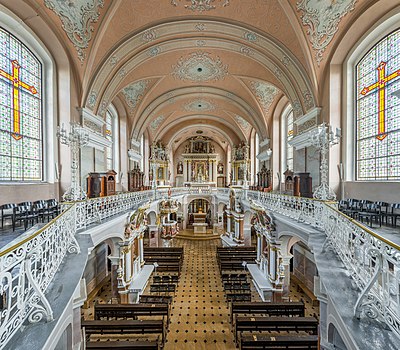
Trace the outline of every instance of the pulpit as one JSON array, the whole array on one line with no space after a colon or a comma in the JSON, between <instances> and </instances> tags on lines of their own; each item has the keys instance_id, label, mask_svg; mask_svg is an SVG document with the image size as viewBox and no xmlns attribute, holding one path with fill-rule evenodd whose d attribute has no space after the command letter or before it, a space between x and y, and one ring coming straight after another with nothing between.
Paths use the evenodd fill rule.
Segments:
<instances>
[{"instance_id":1,"label":"pulpit","mask_svg":"<svg viewBox=\"0 0 400 350\"><path fill-rule=\"evenodd\" d=\"M106 171L108 172L99 173L93 172L88 174L87 183L87 194L88 198L92 198L106 196L114 195L116 192L116 179L115 177L117 173L113 170Z\"/></svg>"}]
</instances>

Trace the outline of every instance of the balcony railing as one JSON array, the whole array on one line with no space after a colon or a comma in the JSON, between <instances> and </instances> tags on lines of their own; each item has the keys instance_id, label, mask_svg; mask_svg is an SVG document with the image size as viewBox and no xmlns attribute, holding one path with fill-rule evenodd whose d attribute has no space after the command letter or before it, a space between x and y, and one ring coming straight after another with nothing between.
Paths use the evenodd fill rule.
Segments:
<instances>
[{"instance_id":1,"label":"balcony railing","mask_svg":"<svg viewBox=\"0 0 400 350\"><path fill-rule=\"evenodd\" d=\"M4 247L0 253L0 294L3 300L0 316L0 348L3 348L24 322L38 322L42 320L52 320L52 310L45 296L48 287L54 278L65 256L69 253L79 253L79 246L75 238L76 232L103 220L136 208L146 202L167 196L169 191L173 196L185 194L213 194L226 198L230 190L225 188L209 189L172 188L168 189L126 193L105 197L91 199L74 203L63 203L63 213L39 230L10 246ZM325 232L328 240L349 271L355 282L361 291L359 299L354 308L357 318L363 312L370 317L382 319L400 338L400 247L378 235L359 223L339 212L333 204L305 198L253 191L242 191L243 199L254 200L268 210L312 226Z\"/></svg>"}]
</instances>

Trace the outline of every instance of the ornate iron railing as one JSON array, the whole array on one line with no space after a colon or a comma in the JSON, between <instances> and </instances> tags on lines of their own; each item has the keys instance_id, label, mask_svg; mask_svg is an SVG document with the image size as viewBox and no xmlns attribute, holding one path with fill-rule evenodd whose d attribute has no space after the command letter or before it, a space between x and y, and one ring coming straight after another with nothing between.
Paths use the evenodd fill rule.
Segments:
<instances>
[{"instance_id":1,"label":"ornate iron railing","mask_svg":"<svg viewBox=\"0 0 400 350\"><path fill-rule=\"evenodd\" d=\"M24 322L36 323L44 319L50 322L53 318L53 313L45 295L47 288L54 278L65 256L69 253L79 253L80 248L75 238L76 227L75 223L76 207L72 205L50 223L31 235L21 237L20 241L9 247L4 247L0 254L0 293L2 300L0 316L0 348L3 348Z\"/></svg>"},{"instance_id":2,"label":"ornate iron railing","mask_svg":"<svg viewBox=\"0 0 400 350\"><path fill-rule=\"evenodd\" d=\"M252 191L248 191L247 198L255 200L269 210L286 216L324 231L327 237L327 244L331 246L344 264L361 292L354 308L354 315L359 319L363 314L368 317L380 320L400 338L400 247L337 210L336 204L306 198Z\"/></svg>"},{"instance_id":3,"label":"ornate iron railing","mask_svg":"<svg viewBox=\"0 0 400 350\"><path fill-rule=\"evenodd\" d=\"M22 239L13 246L3 248L0 254L0 295L3 301L0 316L0 349L4 346L26 320L33 322L52 319L52 310L45 297L46 291L67 253L79 252L79 247L75 237L76 231L113 216L135 209L145 202L163 198L169 193L174 196L193 193L205 194L214 193L225 198L230 193L228 188L208 189L173 188L169 189L127 193L63 204L64 210L62 214L38 231ZM254 200L270 211L289 217L322 230L326 233L328 242L344 263L361 292L354 309L356 317L360 317L363 311L368 317L379 318L400 337L400 247L339 212L331 203L311 199L253 191L242 191L243 199Z\"/></svg>"}]
</instances>

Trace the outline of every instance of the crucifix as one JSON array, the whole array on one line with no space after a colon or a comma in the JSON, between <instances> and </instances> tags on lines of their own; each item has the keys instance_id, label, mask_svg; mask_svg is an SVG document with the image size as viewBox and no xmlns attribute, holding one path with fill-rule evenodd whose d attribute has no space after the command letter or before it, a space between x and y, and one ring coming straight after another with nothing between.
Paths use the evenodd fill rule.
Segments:
<instances>
[{"instance_id":1,"label":"crucifix","mask_svg":"<svg viewBox=\"0 0 400 350\"><path fill-rule=\"evenodd\" d=\"M386 75L386 64L388 63L382 61L377 68L378 72L378 81L377 81L369 86L363 88L361 92L362 95L365 95L373 90L378 89L378 134L376 138L381 141L387 136L385 124L385 88L388 82L397 77L400 76L400 69L387 76Z\"/></svg>"},{"instance_id":2,"label":"crucifix","mask_svg":"<svg viewBox=\"0 0 400 350\"><path fill-rule=\"evenodd\" d=\"M16 59L11 61L12 67L12 75L0 69L0 76L1 76L11 81L13 85L12 103L13 113L13 129L12 136L15 140L19 140L23 137L20 133L20 126L21 122L20 113L20 107L19 103L20 99L20 87L21 87L29 91L33 94L37 94L36 88L25 83L20 80L20 69L21 67Z\"/></svg>"}]
</instances>

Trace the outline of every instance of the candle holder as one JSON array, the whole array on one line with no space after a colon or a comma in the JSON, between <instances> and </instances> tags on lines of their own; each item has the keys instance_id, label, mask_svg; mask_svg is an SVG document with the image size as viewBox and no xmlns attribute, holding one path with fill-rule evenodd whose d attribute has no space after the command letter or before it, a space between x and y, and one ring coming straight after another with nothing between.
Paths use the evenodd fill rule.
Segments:
<instances>
[{"instance_id":1,"label":"candle holder","mask_svg":"<svg viewBox=\"0 0 400 350\"><path fill-rule=\"evenodd\" d=\"M322 123L318 128L311 133L311 139L312 143L319 151L321 155L320 176L321 177L320 184L315 190L313 194L314 198L322 200L336 200L336 195L333 190L329 186L328 181L329 163L328 165L327 155L329 151L329 148L339 143L341 136L341 129L337 127L335 135L333 132L331 126L326 125L326 123Z\"/></svg>"},{"instance_id":2,"label":"candle holder","mask_svg":"<svg viewBox=\"0 0 400 350\"><path fill-rule=\"evenodd\" d=\"M84 130L78 123L72 122L70 124L70 132L68 133L64 127L64 123L61 128L58 125L56 135L59 139L61 144L64 144L70 147L71 155L71 185L63 195L62 197L64 201L77 201L86 199L86 194L80 185L79 160L79 153L81 148L88 144L89 140L89 136L88 132Z\"/></svg>"}]
</instances>

